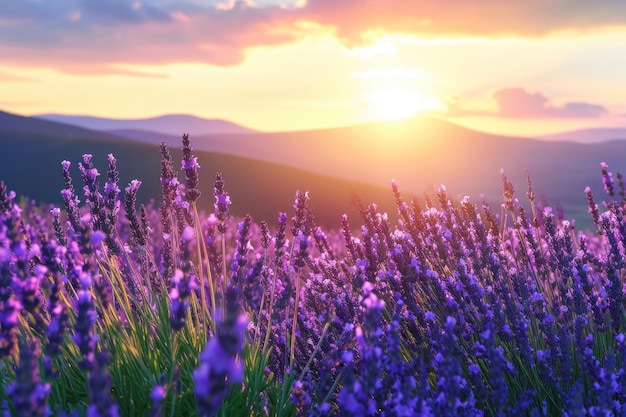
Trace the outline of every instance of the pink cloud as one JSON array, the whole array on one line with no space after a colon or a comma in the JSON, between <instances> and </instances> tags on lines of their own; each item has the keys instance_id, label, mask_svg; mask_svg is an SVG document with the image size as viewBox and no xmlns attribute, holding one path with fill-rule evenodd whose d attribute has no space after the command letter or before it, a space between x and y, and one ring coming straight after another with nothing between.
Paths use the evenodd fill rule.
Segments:
<instances>
[{"instance_id":1,"label":"pink cloud","mask_svg":"<svg viewBox=\"0 0 626 417\"><path fill-rule=\"evenodd\" d=\"M579 118L592 118L599 117L608 112L604 106L590 103L580 102L568 102L561 106L557 106L551 105L549 99L541 93L530 93L521 88L516 87L514 88L507 88L496 91L493 95L498 107L498 115L506 117L519 118L539 118L543 117L554 118L564 117Z\"/></svg>"},{"instance_id":2,"label":"pink cloud","mask_svg":"<svg viewBox=\"0 0 626 417\"><path fill-rule=\"evenodd\" d=\"M301 32L296 25L304 20L332 28L340 39L350 47L364 43L363 34L369 30L414 34L425 36L497 36L505 34L524 36L541 36L560 29L586 29L606 25L626 24L626 3L609 0L575 0L567 2L547 2L543 0L450 0L446 1L418 0L309 0L286 7L279 2L258 0L254 4L237 0L230 9L222 5L231 3L190 0L137 1L133 0L43 0L36 2L18 0L0 2L0 62L50 66L69 72L111 72L113 63L155 64L169 62L205 62L220 65L235 65L243 60L246 47L281 44L296 41Z\"/></svg>"},{"instance_id":3,"label":"pink cloud","mask_svg":"<svg viewBox=\"0 0 626 417\"><path fill-rule=\"evenodd\" d=\"M13 73L0 70L0 82L4 81L15 82L36 82L40 81L35 78L30 77L26 77Z\"/></svg>"},{"instance_id":4,"label":"pink cloud","mask_svg":"<svg viewBox=\"0 0 626 417\"><path fill-rule=\"evenodd\" d=\"M567 102L562 105L554 105L548 97L539 92L532 93L520 87L507 87L496 91L491 95L497 107L497 111L483 111L467 110L463 107L460 99L456 97L448 100L445 104L446 108L445 114L452 117L473 116L483 116L513 118L594 118L601 117L609 113L608 109L602 105L585 102Z\"/></svg>"}]
</instances>

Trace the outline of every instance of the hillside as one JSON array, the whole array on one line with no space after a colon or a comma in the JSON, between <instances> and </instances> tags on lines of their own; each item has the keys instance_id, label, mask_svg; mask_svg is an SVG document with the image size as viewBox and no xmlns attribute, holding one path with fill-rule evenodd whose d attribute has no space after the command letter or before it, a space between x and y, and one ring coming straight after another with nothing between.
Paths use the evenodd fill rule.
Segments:
<instances>
[{"instance_id":1,"label":"hillside","mask_svg":"<svg viewBox=\"0 0 626 417\"><path fill-rule=\"evenodd\" d=\"M0 151L3 162L0 166L0 180L4 180L9 189L40 202L61 203L59 192L63 186L60 163L63 159L71 161L75 187L80 190L82 186L77 165L84 153L91 153L95 164L104 179L108 153L113 153L117 159L120 172L120 188L124 188L131 179L140 179L143 183L139 192L139 198L146 203L151 197L160 202L160 154L157 146L132 142L127 139L92 131L71 129L64 125L48 122L41 125L34 120L32 133L25 129L4 129L8 126L27 125L33 120L5 113L0 124ZM231 213L240 216L250 212L258 220L266 220L271 224L275 223L279 211L286 211L290 216L296 190L309 190L318 223L328 227L339 227L342 214L358 215L350 201L351 196L355 194L362 197L365 202L377 202L383 210L394 212L393 197L388 187L381 188L329 177L279 165L230 155L198 151L196 155L200 165L200 188L202 192L199 202L203 209L213 211L213 180L217 171L223 172L227 188L232 200ZM181 152L177 149L171 149L176 168L180 168Z\"/></svg>"},{"instance_id":2,"label":"hillside","mask_svg":"<svg viewBox=\"0 0 626 417\"><path fill-rule=\"evenodd\" d=\"M582 129L556 133L542 136L538 138L540 139L554 141L569 141L590 144L616 140L626 140L626 128L590 128L588 129Z\"/></svg>"},{"instance_id":3,"label":"hillside","mask_svg":"<svg viewBox=\"0 0 626 417\"><path fill-rule=\"evenodd\" d=\"M210 134L242 134L255 132L253 130L225 120L219 119L207 119L189 115L179 114L164 115L156 117L139 119L116 119L88 116L53 114L42 114L34 116L37 118L60 123L69 124L93 130L108 131L112 131L130 129L151 131L163 134L169 134L178 135L182 133L181 128L185 132L191 135Z\"/></svg>"},{"instance_id":4,"label":"hillside","mask_svg":"<svg viewBox=\"0 0 626 417\"><path fill-rule=\"evenodd\" d=\"M473 131L440 120L417 118L403 123L380 123L327 130L239 135L208 135L193 138L196 148L253 158L298 168L317 173L366 183L387 188L390 179L395 178L405 192L417 195L428 189L434 189L444 183L452 196L471 195L476 202L483 193L491 202L499 202L501 197L500 168L504 169L517 188L520 201L525 202L526 172L530 172L538 196L549 205L562 204L567 217L577 217L580 226L589 226L584 188L590 186L598 198L604 198L600 170L600 162L607 162L613 172L626 172L626 161L621 156L626 154L626 141L611 141L588 144L563 141L556 142L494 135ZM145 132L122 132L134 140L153 141L162 136ZM169 136L164 139L174 142L177 137Z\"/></svg>"},{"instance_id":5,"label":"hillside","mask_svg":"<svg viewBox=\"0 0 626 417\"><path fill-rule=\"evenodd\" d=\"M120 142L128 142L128 139L120 136L116 136L105 132L96 131L69 124L54 122L33 117L25 117L1 111L0 112L0 133L4 138L8 138L12 135L34 135L53 136L58 139L77 140L88 140Z\"/></svg>"},{"instance_id":6,"label":"hillside","mask_svg":"<svg viewBox=\"0 0 626 417\"><path fill-rule=\"evenodd\" d=\"M492 135L474 131L446 122L434 119L417 118L406 122L380 123L333 129L293 132L208 135L191 136L193 147L214 156L201 166L211 168L210 174L219 169L229 170L233 178L247 177L237 186L248 187L250 195L256 193L260 187L250 185L250 178L260 182L264 172L273 172L277 176L262 190L287 188L289 197L299 188L310 190L318 204L329 210L339 201L348 201L347 192L321 202L319 195L331 195L329 184L344 180L346 185L372 186L371 190L388 190L390 179L396 179L404 194L420 196L426 190L434 189L444 183L452 197L471 196L474 202L479 202L482 194L495 205L501 201L501 183L499 172L502 167L518 191L517 197L525 203L526 171L530 172L537 195L544 202L553 206L562 204L567 218L576 218L580 227L590 227L583 188L590 186L599 200L604 199L599 164L606 161L613 172L626 172L626 162L620 156L626 154L626 140L589 144L556 142ZM180 136L136 130L116 132L141 149L148 143L167 142L175 146ZM373 192L364 196L365 201L375 201L384 207L390 196L386 191L381 194ZM103 154L115 151L106 143L101 149ZM292 206L290 197L281 207L284 211ZM157 170L158 164L148 165L142 158L142 166ZM90 143L83 152L97 153ZM297 175L287 170L286 166L297 170ZM58 155L53 163L68 156Z\"/></svg>"}]
</instances>

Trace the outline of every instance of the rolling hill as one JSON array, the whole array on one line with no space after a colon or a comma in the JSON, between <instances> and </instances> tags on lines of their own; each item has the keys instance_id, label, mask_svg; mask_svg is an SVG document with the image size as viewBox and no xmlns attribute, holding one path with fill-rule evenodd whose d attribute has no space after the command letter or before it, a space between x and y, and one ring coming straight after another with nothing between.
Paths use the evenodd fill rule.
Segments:
<instances>
[{"instance_id":1,"label":"rolling hill","mask_svg":"<svg viewBox=\"0 0 626 417\"><path fill-rule=\"evenodd\" d=\"M626 172L626 141L610 141L584 144L575 142L534 140L526 138L499 136L473 131L441 120L418 118L409 121L381 123L325 130L237 135L204 135L192 137L196 149L223 153L257 159L386 188L391 178L396 179L401 189L410 194L419 195L444 183L452 196L470 195L477 203L483 194L490 202L500 202L501 196L500 168L504 169L517 188L520 201L525 202L526 172L530 172L536 192L545 203L552 205L561 204L568 218L576 218L580 227L590 226L583 188L590 186L598 198L604 198L600 173L600 162L607 162L612 171ZM142 131L126 131L118 133L134 140L150 143L161 139L169 143L176 143L177 137Z\"/></svg>"},{"instance_id":2,"label":"rolling hill","mask_svg":"<svg viewBox=\"0 0 626 417\"><path fill-rule=\"evenodd\" d=\"M255 208L272 204L270 193L286 193L279 208L270 211L290 210L295 189L310 190L318 212L332 209L335 217L347 210L350 191L356 190L366 202L376 201L384 210L394 213L395 209L390 204L389 181L395 178L405 195L419 195L444 183L452 197L471 196L474 202L479 202L482 194L495 205L501 201L501 183L499 172L502 167L518 190L517 197L524 203L526 187L526 171L530 172L537 195L544 203L563 206L567 218L576 218L578 227L590 227L583 188L590 186L599 200L604 199L600 174L600 162L607 162L612 171L626 172L626 140L589 144L556 142L492 135L474 131L436 119L417 118L406 122L375 123L366 125L313 131L208 135L191 136L192 144L199 154L206 181L218 170L223 170L236 202L235 190ZM60 159L79 160L81 154L87 152L99 155L103 162L107 152L119 155L121 170L141 179L158 176L158 153L153 150L156 142L163 140L175 146L180 135L168 135L146 131L128 130L116 132L127 137L94 141L67 140L59 151L43 153L57 169ZM29 147L60 146L55 132L51 131L37 137L39 144ZM149 195L158 196L158 183ZM16 146L23 150L24 138ZM142 157L139 162L136 157L140 152ZM210 182L205 189L210 194ZM34 185L28 192L36 192Z\"/></svg>"},{"instance_id":3,"label":"rolling hill","mask_svg":"<svg viewBox=\"0 0 626 417\"><path fill-rule=\"evenodd\" d=\"M80 190L82 186L77 164L85 153L94 154L93 161L103 176L106 172L107 154L112 153L117 159L120 172L120 188L124 188L135 177L143 182L138 196L141 201L147 202L152 198L160 202L160 154L158 146L134 142L126 138L37 119L2 113L0 113L0 177L16 194L46 203L61 204L60 191L63 186L60 162L66 160L71 161L75 187ZM213 211L213 180L217 171L223 172L227 191L232 198L231 214L240 216L251 213L257 221L266 220L271 224L275 224L279 211L285 211L291 216L293 202L296 190L308 190L318 224L338 229L343 212L355 217L358 213L351 203L351 196L358 195L367 203L375 201L386 211L394 212L393 197L389 189L325 176L267 162L235 156L202 151L196 151L200 167L200 188L202 195L199 200L200 207L208 211ZM178 169L182 154L178 148L172 148L171 153ZM32 130L26 129L27 125L33 125Z\"/></svg>"},{"instance_id":4,"label":"rolling hill","mask_svg":"<svg viewBox=\"0 0 626 417\"><path fill-rule=\"evenodd\" d=\"M53 114L43 114L34 116L37 118L60 123L69 124L93 130L108 131L112 131L130 129L151 131L163 134L178 135L184 133L180 130L184 128L184 132L191 135L210 134L242 134L255 132L253 130L225 120L219 119L206 119L188 115L179 115L173 114L141 119L113 119L88 116Z\"/></svg>"},{"instance_id":5,"label":"rolling hill","mask_svg":"<svg viewBox=\"0 0 626 417\"><path fill-rule=\"evenodd\" d=\"M603 142L617 140L626 140L626 128L591 128L587 129L581 129L540 136L539 139L554 141L569 141L588 144L600 143Z\"/></svg>"}]
</instances>

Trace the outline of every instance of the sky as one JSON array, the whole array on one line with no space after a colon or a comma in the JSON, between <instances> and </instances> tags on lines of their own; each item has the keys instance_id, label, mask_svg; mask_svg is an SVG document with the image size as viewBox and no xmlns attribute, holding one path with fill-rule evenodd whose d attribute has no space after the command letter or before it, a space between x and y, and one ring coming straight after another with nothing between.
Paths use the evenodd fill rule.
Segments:
<instances>
[{"instance_id":1,"label":"sky","mask_svg":"<svg viewBox=\"0 0 626 417\"><path fill-rule=\"evenodd\" d=\"M246 0L1 0L0 5L0 110L25 115L48 113L76 114L129 119L176 113L225 119L262 131L302 130L341 126L422 115L434 116L483 131L529 136L587 127L626 126L626 1L620 0Z\"/></svg>"}]
</instances>

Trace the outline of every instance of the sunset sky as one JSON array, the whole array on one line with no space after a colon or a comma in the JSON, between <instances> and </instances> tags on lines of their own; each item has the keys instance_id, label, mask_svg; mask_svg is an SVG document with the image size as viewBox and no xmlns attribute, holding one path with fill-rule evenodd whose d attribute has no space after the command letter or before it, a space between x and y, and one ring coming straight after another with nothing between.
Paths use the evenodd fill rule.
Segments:
<instances>
[{"instance_id":1,"label":"sunset sky","mask_svg":"<svg viewBox=\"0 0 626 417\"><path fill-rule=\"evenodd\" d=\"M402 118L421 113L432 114L479 130L529 135L594 126L626 126L626 0L413 0L251 0L247 1L189 0L4 0L0 2L0 110L26 115L42 113L80 114L119 118L149 117L170 113L186 113L209 118L222 118L268 132L348 125L376 120Z\"/></svg>"}]
</instances>

